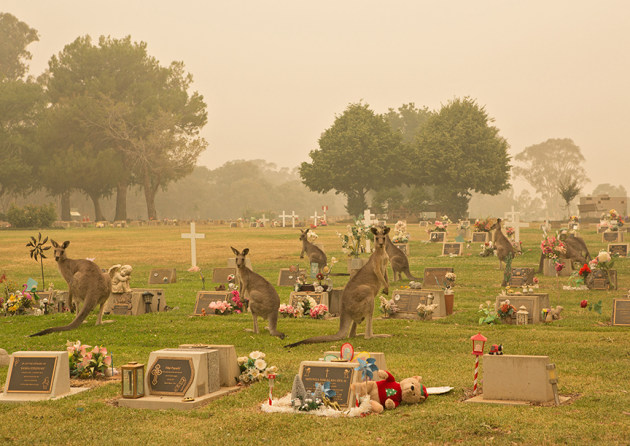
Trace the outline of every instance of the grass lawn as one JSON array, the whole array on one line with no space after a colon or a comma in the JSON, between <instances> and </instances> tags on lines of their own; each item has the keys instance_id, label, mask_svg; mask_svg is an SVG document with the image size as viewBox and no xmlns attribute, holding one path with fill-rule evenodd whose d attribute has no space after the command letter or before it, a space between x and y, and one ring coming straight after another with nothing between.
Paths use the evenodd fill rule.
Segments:
<instances>
[{"instance_id":1,"label":"grass lawn","mask_svg":"<svg viewBox=\"0 0 630 446\"><path fill-rule=\"evenodd\" d=\"M357 351L384 351L390 372L399 379L418 374L426 386L454 386L452 393L431 397L422 405L400 407L384 414L355 419L324 419L307 415L264 414L258 408L269 392L266 382L258 383L197 410L187 412L134 410L115 407L111 402L121 393L119 384L108 384L59 401L0 406L0 444L286 444L446 444L630 444L630 328L609 326L612 298L625 295L630 285L629 260L617 259L619 291L561 291L565 279L539 276L542 292L548 292L552 306L563 305L563 318L551 324L478 326L480 303L496 298L503 274L495 257L480 258L477 243L466 250L461 258L440 257L441 245L424 243L428 235L416 225L410 225L411 272L421 277L424 267L453 266L457 275L454 315L429 322L382 319L376 307L374 332L393 334L393 338L351 340ZM305 345L288 351L282 346L313 335L336 333L339 319L319 321L279 319L278 329L288 335L284 341L264 333L255 335L244 330L252 327L251 315L192 317L196 291L202 289L199 275L185 271L190 265L190 241L179 236L189 227L162 226L149 228L46 230L44 234L58 241L71 240L67 253L70 258L93 258L103 269L120 262L133 265L132 287L146 287L151 268L177 268L177 283L162 286L169 306L176 308L169 312L136 316L105 316L116 322L95 327L95 311L79 329L30 339L27 335L48 327L67 324L75 315L0 317L0 346L10 353L20 350L64 350L66 340L80 340L85 344L106 346L113 354L115 367L130 361L146 362L151 351L187 343L234 344L239 357L257 349L266 353L268 363L281 369L274 394L281 396L289 392L301 361L319 359L325 350L338 349L341 343ZM503 343L505 354L546 355L557 365L560 394L574 396L569 404L558 407L463 404L462 400L472 391L474 359L469 338L480 330L488 339L488 344ZM254 269L275 285L279 269L301 261L298 229L244 228L198 225L196 229L207 237L197 242L197 256L209 290L213 267L223 267L232 253L229 247L249 248ZM41 282L39 264L30 258L25 244L36 231L0 230L0 273L21 284L31 277ZM538 266L541 231L532 228L520 231L525 253L514 260L513 266ZM335 231L345 231L344 226L332 226L316 230L327 254L341 260L332 272L345 270L345 260ZM43 261L47 284L53 281L57 289L68 289L52 258ZM593 255L605 247L595 229L582 232ZM603 315L579 307L580 300L603 301ZM290 289L278 288L282 303L288 302ZM348 277L335 277L335 286L343 286ZM7 368L0 368L0 384L6 381ZM398 281L390 289L408 284Z\"/></svg>"}]
</instances>

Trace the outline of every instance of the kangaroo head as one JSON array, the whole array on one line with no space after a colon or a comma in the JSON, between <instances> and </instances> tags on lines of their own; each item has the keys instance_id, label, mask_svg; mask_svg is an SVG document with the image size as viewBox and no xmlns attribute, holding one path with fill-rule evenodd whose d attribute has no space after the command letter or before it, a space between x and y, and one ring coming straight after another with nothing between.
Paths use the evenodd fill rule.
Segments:
<instances>
[{"instance_id":1,"label":"kangaroo head","mask_svg":"<svg viewBox=\"0 0 630 446\"><path fill-rule=\"evenodd\" d=\"M235 255L237 268L244 267L245 265L245 258L248 253L249 253L249 249L247 248L246 248L242 250L244 251L240 252L238 250L233 247L231 247L232 250Z\"/></svg>"},{"instance_id":2,"label":"kangaroo head","mask_svg":"<svg viewBox=\"0 0 630 446\"><path fill-rule=\"evenodd\" d=\"M54 249L54 257L56 261L58 261L66 258L65 249L69 246L70 242L68 241L64 241L62 245L60 245L55 241L51 239L51 244L53 245Z\"/></svg>"},{"instance_id":3,"label":"kangaroo head","mask_svg":"<svg viewBox=\"0 0 630 446\"><path fill-rule=\"evenodd\" d=\"M308 241L308 234L309 230L308 228L304 230L305 231L300 230L301 233L299 239L301 241Z\"/></svg>"},{"instance_id":4,"label":"kangaroo head","mask_svg":"<svg viewBox=\"0 0 630 446\"><path fill-rule=\"evenodd\" d=\"M493 230L498 228L501 229L501 221L503 221L499 218L498 217L496 221L490 228L490 230Z\"/></svg>"},{"instance_id":5,"label":"kangaroo head","mask_svg":"<svg viewBox=\"0 0 630 446\"><path fill-rule=\"evenodd\" d=\"M371 227L370 230L374 235L374 243L376 248L384 248L386 244L387 235L390 231L389 227L378 228L376 227Z\"/></svg>"}]
</instances>

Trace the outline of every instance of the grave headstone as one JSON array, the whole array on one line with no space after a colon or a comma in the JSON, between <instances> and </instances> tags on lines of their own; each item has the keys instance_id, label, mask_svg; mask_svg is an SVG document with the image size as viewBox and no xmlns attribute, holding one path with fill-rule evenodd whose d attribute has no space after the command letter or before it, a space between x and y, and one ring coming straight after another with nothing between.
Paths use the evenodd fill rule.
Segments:
<instances>
[{"instance_id":1,"label":"grave headstone","mask_svg":"<svg viewBox=\"0 0 630 446\"><path fill-rule=\"evenodd\" d=\"M409 256L410 251L409 250L409 243L393 243L395 247L396 246L399 249L407 256Z\"/></svg>"},{"instance_id":2,"label":"grave headstone","mask_svg":"<svg viewBox=\"0 0 630 446\"><path fill-rule=\"evenodd\" d=\"M611 255L616 255L620 257L627 257L628 255L628 248L629 244L625 243L610 243L612 244L608 244L608 250Z\"/></svg>"},{"instance_id":3,"label":"grave headstone","mask_svg":"<svg viewBox=\"0 0 630 446\"><path fill-rule=\"evenodd\" d=\"M599 269L594 269L590 275L591 276L587 282L589 289L594 290L602 290L617 289L617 270L609 270L607 275L604 270Z\"/></svg>"},{"instance_id":4,"label":"grave headstone","mask_svg":"<svg viewBox=\"0 0 630 446\"><path fill-rule=\"evenodd\" d=\"M561 277L567 277L571 275L574 271L572 263L569 259L560 259L560 263L564 264L563 268L558 274L555 267L556 263L554 259L550 259L546 258L543 262L543 275L547 277L553 277L557 275Z\"/></svg>"},{"instance_id":5,"label":"grave headstone","mask_svg":"<svg viewBox=\"0 0 630 446\"><path fill-rule=\"evenodd\" d=\"M432 242L444 242L446 239L446 232L432 232L431 231L429 240Z\"/></svg>"},{"instance_id":6,"label":"grave headstone","mask_svg":"<svg viewBox=\"0 0 630 446\"><path fill-rule=\"evenodd\" d=\"M463 249L463 243L457 242L444 242L443 245L442 251L442 255L451 256L458 256L462 255Z\"/></svg>"},{"instance_id":7,"label":"grave headstone","mask_svg":"<svg viewBox=\"0 0 630 446\"><path fill-rule=\"evenodd\" d=\"M521 287L525 285L533 285L533 281L535 272L534 268L518 267L520 268L512 268L510 277L509 286L514 287Z\"/></svg>"},{"instance_id":8,"label":"grave headstone","mask_svg":"<svg viewBox=\"0 0 630 446\"><path fill-rule=\"evenodd\" d=\"M410 289L396 290L392 293L392 298L397 305L398 311L390 316L393 318L406 319L413 319L417 320L421 319L417 311L418 304L437 304L437 308L433 312L433 318L446 317L446 308L444 294L443 290L433 289L435 290L427 289L418 290Z\"/></svg>"},{"instance_id":9,"label":"grave headstone","mask_svg":"<svg viewBox=\"0 0 630 446\"><path fill-rule=\"evenodd\" d=\"M235 347L231 345L195 344L181 344L178 349L190 349L213 350L217 350L219 354L219 371L220 387L230 387L235 386L238 382L238 377L240 374Z\"/></svg>"},{"instance_id":10,"label":"grave headstone","mask_svg":"<svg viewBox=\"0 0 630 446\"><path fill-rule=\"evenodd\" d=\"M319 216L318 216L316 211L315 211L313 216L311 216L309 217L313 219L313 223L312 226L317 227L319 223Z\"/></svg>"},{"instance_id":11,"label":"grave headstone","mask_svg":"<svg viewBox=\"0 0 630 446\"><path fill-rule=\"evenodd\" d=\"M112 293L106 302L104 308L105 313L120 315L138 315L147 313L147 306L144 301L143 294L148 291L153 295L149 307L152 312L165 311L167 306L164 290L160 289L143 288L139 289L134 288L131 292L121 293Z\"/></svg>"},{"instance_id":12,"label":"grave headstone","mask_svg":"<svg viewBox=\"0 0 630 446\"><path fill-rule=\"evenodd\" d=\"M336 392L334 401L338 403L340 407L351 407L354 403L354 394L350 385L359 381L359 374L355 369L359 363L345 362L305 361L300 363L299 373L305 388L309 392L313 392L316 387L316 383L323 384L330 381L330 388Z\"/></svg>"},{"instance_id":13,"label":"grave headstone","mask_svg":"<svg viewBox=\"0 0 630 446\"><path fill-rule=\"evenodd\" d=\"M299 268L295 267L296 268L284 268L280 269L278 277L277 286L288 286L292 287L296 285L295 284L300 273Z\"/></svg>"},{"instance_id":14,"label":"grave headstone","mask_svg":"<svg viewBox=\"0 0 630 446\"><path fill-rule=\"evenodd\" d=\"M293 291L290 295L289 302L290 305L295 307L299 302L305 298L310 297L319 305L320 304L326 305L328 308L329 306L328 292L302 292L304 291L297 292Z\"/></svg>"},{"instance_id":15,"label":"grave headstone","mask_svg":"<svg viewBox=\"0 0 630 446\"><path fill-rule=\"evenodd\" d=\"M476 232L472 233L472 242L475 243L486 243L489 239L489 233L487 232Z\"/></svg>"},{"instance_id":16,"label":"grave headstone","mask_svg":"<svg viewBox=\"0 0 630 446\"><path fill-rule=\"evenodd\" d=\"M196 296L196 300L193 314L199 316L204 314L203 310L205 309L205 314L210 315L215 314L207 307L211 302L222 301L228 301L231 297L231 291L198 291Z\"/></svg>"},{"instance_id":17,"label":"grave headstone","mask_svg":"<svg viewBox=\"0 0 630 446\"><path fill-rule=\"evenodd\" d=\"M291 215L286 214L284 210L283 210L281 215L278 216L281 218L282 218L282 226L283 228L286 227L286 218L287 218Z\"/></svg>"},{"instance_id":18,"label":"grave headstone","mask_svg":"<svg viewBox=\"0 0 630 446\"><path fill-rule=\"evenodd\" d=\"M542 311L543 308L550 308L549 294L545 293L532 293L528 294L520 294L500 295L495 298L495 310L498 310L500 303L508 299L512 305L517 309L524 305L528 313L528 324L534 324L544 322ZM511 318L508 318L505 322L512 324L516 324L516 313L515 311Z\"/></svg>"},{"instance_id":19,"label":"grave headstone","mask_svg":"<svg viewBox=\"0 0 630 446\"><path fill-rule=\"evenodd\" d=\"M602 243L619 243L624 241L623 234L623 232L615 231L609 231L607 232L603 232L602 235Z\"/></svg>"},{"instance_id":20,"label":"grave headstone","mask_svg":"<svg viewBox=\"0 0 630 446\"><path fill-rule=\"evenodd\" d=\"M514 240L518 243L520 240L520 227L529 227L529 223L520 223L520 212L514 212L514 207L513 205L510 212L506 212L504 215L506 221L502 223L504 227L513 227L515 232L514 233Z\"/></svg>"},{"instance_id":21,"label":"grave headstone","mask_svg":"<svg viewBox=\"0 0 630 446\"><path fill-rule=\"evenodd\" d=\"M155 269L151 270L148 283L151 285L156 284L168 284L177 282L176 274L176 270L173 268L169 269Z\"/></svg>"},{"instance_id":22,"label":"grave headstone","mask_svg":"<svg viewBox=\"0 0 630 446\"><path fill-rule=\"evenodd\" d=\"M612 318L611 318L613 326L630 326L630 298L614 298L613 303Z\"/></svg>"},{"instance_id":23,"label":"grave headstone","mask_svg":"<svg viewBox=\"0 0 630 446\"><path fill-rule=\"evenodd\" d=\"M233 267L227 267L223 268L213 268L213 277L212 279L213 283L228 283L228 275L236 275L237 268Z\"/></svg>"},{"instance_id":24,"label":"grave headstone","mask_svg":"<svg viewBox=\"0 0 630 446\"><path fill-rule=\"evenodd\" d=\"M295 214L294 210L293 212L292 210L291 218L292 224L292 228L295 228L296 226L296 221L299 216L300 215Z\"/></svg>"},{"instance_id":25,"label":"grave headstone","mask_svg":"<svg viewBox=\"0 0 630 446\"><path fill-rule=\"evenodd\" d=\"M446 281L445 278L446 274L450 272L454 272L454 268L450 267L428 267L424 269L423 283L423 287L431 289L436 287L440 288L443 287Z\"/></svg>"}]
</instances>

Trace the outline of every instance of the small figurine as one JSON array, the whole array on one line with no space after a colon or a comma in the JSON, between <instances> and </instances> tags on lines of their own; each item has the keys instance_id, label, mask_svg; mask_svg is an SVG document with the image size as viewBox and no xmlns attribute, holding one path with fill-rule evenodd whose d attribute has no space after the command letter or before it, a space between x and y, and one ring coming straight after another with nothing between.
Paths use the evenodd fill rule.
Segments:
<instances>
[{"instance_id":1,"label":"small figurine","mask_svg":"<svg viewBox=\"0 0 630 446\"><path fill-rule=\"evenodd\" d=\"M490 349L489 354L492 355L496 354L497 355L503 355L503 351L502 344L496 345L498 344L493 344Z\"/></svg>"},{"instance_id":2,"label":"small figurine","mask_svg":"<svg viewBox=\"0 0 630 446\"><path fill-rule=\"evenodd\" d=\"M109 268L108 272L111 278L112 293L120 293L131 292L131 288L129 284L130 278L132 271L132 267L129 265L123 265L117 264Z\"/></svg>"}]
</instances>

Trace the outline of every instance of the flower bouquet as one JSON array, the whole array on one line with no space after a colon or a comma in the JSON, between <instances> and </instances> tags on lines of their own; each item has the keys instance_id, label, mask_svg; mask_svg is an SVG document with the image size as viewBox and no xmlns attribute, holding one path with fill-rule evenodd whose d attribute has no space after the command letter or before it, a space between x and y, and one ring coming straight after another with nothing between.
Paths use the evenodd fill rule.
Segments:
<instances>
[{"instance_id":1,"label":"flower bouquet","mask_svg":"<svg viewBox=\"0 0 630 446\"><path fill-rule=\"evenodd\" d=\"M436 232L447 232L448 222L445 222L437 220L434 222L434 226L433 228L429 228L427 229L427 233Z\"/></svg>"},{"instance_id":2,"label":"flower bouquet","mask_svg":"<svg viewBox=\"0 0 630 446\"><path fill-rule=\"evenodd\" d=\"M322 304L318 304L313 307L309 310L310 317L314 319L324 319L328 313L328 308L327 306Z\"/></svg>"},{"instance_id":3,"label":"flower bouquet","mask_svg":"<svg viewBox=\"0 0 630 446\"><path fill-rule=\"evenodd\" d=\"M75 378L88 379L104 377L106 373L106 369L111 366L111 357L106 348L98 346L92 347L88 345L82 345L78 339L76 342L67 341L67 349L69 357L69 362L70 376Z\"/></svg>"},{"instance_id":4,"label":"flower bouquet","mask_svg":"<svg viewBox=\"0 0 630 446\"><path fill-rule=\"evenodd\" d=\"M496 248L491 240L482 244L481 245L481 252L478 254L482 257L484 257L493 256Z\"/></svg>"},{"instance_id":5,"label":"flower bouquet","mask_svg":"<svg viewBox=\"0 0 630 446\"><path fill-rule=\"evenodd\" d=\"M505 322L511 321L512 316L517 310L512 304L511 306L509 299L501 302L497 311L497 315Z\"/></svg>"},{"instance_id":6,"label":"flower bouquet","mask_svg":"<svg viewBox=\"0 0 630 446\"><path fill-rule=\"evenodd\" d=\"M240 383L247 384L253 383L261 380L271 374L276 374L279 369L275 366L269 366L265 360L266 355L262 352L258 351L253 351L247 356L237 358L237 362L241 373L238 378Z\"/></svg>"},{"instance_id":7,"label":"flower bouquet","mask_svg":"<svg viewBox=\"0 0 630 446\"><path fill-rule=\"evenodd\" d=\"M483 314L479 319L479 325L484 324L492 325L496 323L499 318L497 312L491 305L491 301L488 300L484 303L487 305L479 304L479 312Z\"/></svg>"},{"instance_id":8,"label":"flower bouquet","mask_svg":"<svg viewBox=\"0 0 630 446\"><path fill-rule=\"evenodd\" d=\"M586 277L585 282L586 286L590 289L593 288L596 278L603 278L607 284L609 289L616 288L616 283L614 283L611 272L613 271L613 267L615 263L615 259L611 256L609 252L603 250L599 252L598 256L593 259L589 262L588 267L592 272Z\"/></svg>"},{"instance_id":9,"label":"flower bouquet","mask_svg":"<svg viewBox=\"0 0 630 446\"><path fill-rule=\"evenodd\" d=\"M212 301L208 306L210 310L214 312L214 314L221 315L227 315L233 313L233 306L229 302L225 301Z\"/></svg>"},{"instance_id":10,"label":"flower bouquet","mask_svg":"<svg viewBox=\"0 0 630 446\"><path fill-rule=\"evenodd\" d=\"M336 232L341 241L342 247L342 251L349 256L357 258L362 253L366 251L366 240L373 240L373 236L368 226L364 224L362 220L357 220L354 226L348 225L347 228L347 232L343 234Z\"/></svg>"},{"instance_id":11,"label":"flower bouquet","mask_svg":"<svg viewBox=\"0 0 630 446\"><path fill-rule=\"evenodd\" d=\"M379 307L381 312L386 316L384 317L389 317L396 313L398 311L398 307L393 299L386 299L383 295L379 296L380 303Z\"/></svg>"},{"instance_id":12,"label":"flower bouquet","mask_svg":"<svg viewBox=\"0 0 630 446\"><path fill-rule=\"evenodd\" d=\"M490 228L492 227L492 223L490 219L486 218L487 219L477 219L473 225L473 232L490 232Z\"/></svg>"},{"instance_id":13,"label":"flower bouquet","mask_svg":"<svg viewBox=\"0 0 630 446\"><path fill-rule=\"evenodd\" d=\"M417 307L417 313L421 320L431 320L434 311L438 306L439 305L433 303L431 304L426 304L420 303Z\"/></svg>"},{"instance_id":14,"label":"flower bouquet","mask_svg":"<svg viewBox=\"0 0 630 446\"><path fill-rule=\"evenodd\" d=\"M295 307L291 306L293 305L281 304L279 308L279 313L280 313L282 317L289 318L297 318L298 316L298 311Z\"/></svg>"},{"instance_id":15,"label":"flower bouquet","mask_svg":"<svg viewBox=\"0 0 630 446\"><path fill-rule=\"evenodd\" d=\"M26 314L29 310L41 313L40 307L41 305L39 297L34 291L26 291L26 285L23 285L22 291L18 289L15 283L7 279L4 273L0 278L0 284L5 285L0 288L0 313L3 313L7 315L17 315Z\"/></svg>"}]
</instances>

